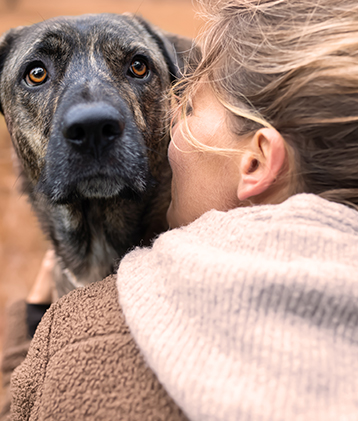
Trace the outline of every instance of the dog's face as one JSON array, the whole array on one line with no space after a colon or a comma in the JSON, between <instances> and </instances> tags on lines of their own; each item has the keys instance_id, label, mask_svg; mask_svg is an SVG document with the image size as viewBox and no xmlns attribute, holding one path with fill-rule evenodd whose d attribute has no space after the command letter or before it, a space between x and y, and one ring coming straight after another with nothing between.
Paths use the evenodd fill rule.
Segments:
<instances>
[{"instance_id":1,"label":"dog's face","mask_svg":"<svg viewBox=\"0 0 358 421\"><path fill-rule=\"evenodd\" d=\"M11 30L0 39L0 105L26 177L34 192L42 193L54 203L70 203L75 200L144 194L159 177L161 169L166 158L168 110L168 102L165 95L170 83L170 74L176 72L175 54L168 39L142 20L131 15L86 15L79 17L57 18L27 27Z\"/></svg>"}]
</instances>

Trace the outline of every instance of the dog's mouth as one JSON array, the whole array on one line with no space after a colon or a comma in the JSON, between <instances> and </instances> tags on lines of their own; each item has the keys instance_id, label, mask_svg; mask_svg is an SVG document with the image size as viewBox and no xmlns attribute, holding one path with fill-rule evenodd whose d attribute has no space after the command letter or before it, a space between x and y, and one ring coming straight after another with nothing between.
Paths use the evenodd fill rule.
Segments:
<instances>
[{"instance_id":1,"label":"dog's mouth","mask_svg":"<svg viewBox=\"0 0 358 421\"><path fill-rule=\"evenodd\" d=\"M107 199L115 197L125 199L134 200L136 201L141 199L151 187L155 185L154 180L146 173L140 171L135 175L130 178L121 176L115 171L109 172L109 174L102 174L100 173L89 175L61 177L61 176L49 183L45 181L39 183L37 191L45 195L54 203L62 204L69 203L84 199Z\"/></svg>"},{"instance_id":2,"label":"dog's mouth","mask_svg":"<svg viewBox=\"0 0 358 421\"><path fill-rule=\"evenodd\" d=\"M148 185L153 183L147 183L127 184L121 179L117 177L113 178L108 178L101 176L96 176L96 177L84 179L79 181L75 184L67 185L62 184L58 186L39 185L37 191L47 196L53 203L60 204L66 204L76 202L85 199L108 199L116 197L123 199L138 201L144 196L148 189Z\"/></svg>"},{"instance_id":3,"label":"dog's mouth","mask_svg":"<svg viewBox=\"0 0 358 421\"><path fill-rule=\"evenodd\" d=\"M84 197L91 198L97 198L110 197L114 195L118 195L126 186L123 180L108 180L101 176L98 176L93 178L81 180L77 185L77 189L79 193Z\"/></svg>"},{"instance_id":4,"label":"dog's mouth","mask_svg":"<svg viewBox=\"0 0 358 421\"><path fill-rule=\"evenodd\" d=\"M110 177L101 175L97 175L92 177L83 179L78 181L75 190L79 195L85 198L110 198L116 196L120 196L126 198L138 198L146 191L148 183L140 177L131 181L131 183L125 182L125 180L118 176Z\"/></svg>"},{"instance_id":5,"label":"dog's mouth","mask_svg":"<svg viewBox=\"0 0 358 421\"><path fill-rule=\"evenodd\" d=\"M146 157L142 155L142 157L134 162L129 158L125 159L107 159L101 163L92 161L88 162L84 159L76 159L70 163L59 160L54 163L47 163L40 177L37 187L38 192L45 195L54 203L62 204L69 203L84 199L107 199L115 197L134 200L139 200L156 184L149 171Z\"/></svg>"}]
</instances>

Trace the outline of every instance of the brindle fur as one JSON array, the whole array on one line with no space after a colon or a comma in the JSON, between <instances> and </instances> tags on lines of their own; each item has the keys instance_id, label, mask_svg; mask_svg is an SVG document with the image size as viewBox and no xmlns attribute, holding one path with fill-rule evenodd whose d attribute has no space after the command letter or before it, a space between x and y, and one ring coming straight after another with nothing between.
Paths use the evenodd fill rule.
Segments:
<instances>
[{"instance_id":1,"label":"brindle fur","mask_svg":"<svg viewBox=\"0 0 358 421\"><path fill-rule=\"evenodd\" d=\"M165 215L169 199L170 183L170 171L166 157L168 138L168 101L165 95L191 47L191 40L161 32L137 16L104 14L56 18L27 27L16 28L4 34L0 41L0 110L4 115L19 162L24 189L58 257L57 291L60 296L74 288L101 279L113 271L121 256L131 247L147 241L166 228ZM125 127L123 135L115 140L108 153L98 158L86 153L78 153L64 142L61 130L64 114L75 104L109 103L125 117ZM24 78L30 63L41 63L48 69L49 77L45 84L35 87L26 86ZM146 58L150 68L150 76L143 80L130 77L127 70L131 61L138 54Z\"/></svg>"}]
</instances>

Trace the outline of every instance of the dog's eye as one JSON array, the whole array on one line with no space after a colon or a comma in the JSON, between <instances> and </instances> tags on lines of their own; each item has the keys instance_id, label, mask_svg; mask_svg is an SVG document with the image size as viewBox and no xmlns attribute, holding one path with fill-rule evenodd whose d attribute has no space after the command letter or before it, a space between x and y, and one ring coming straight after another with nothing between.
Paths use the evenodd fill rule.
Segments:
<instances>
[{"instance_id":1,"label":"dog's eye","mask_svg":"<svg viewBox=\"0 0 358 421\"><path fill-rule=\"evenodd\" d=\"M129 68L130 74L131 75L137 78L144 78L148 75L149 71L148 67L146 63L143 59L139 58L135 58L131 63Z\"/></svg>"},{"instance_id":2,"label":"dog's eye","mask_svg":"<svg viewBox=\"0 0 358 421\"><path fill-rule=\"evenodd\" d=\"M26 78L26 82L31 86L33 86L41 84L45 82L47 78L47 71L44 67L40 66L35 66L27 73Z\"/></svg>"}]
</instances>

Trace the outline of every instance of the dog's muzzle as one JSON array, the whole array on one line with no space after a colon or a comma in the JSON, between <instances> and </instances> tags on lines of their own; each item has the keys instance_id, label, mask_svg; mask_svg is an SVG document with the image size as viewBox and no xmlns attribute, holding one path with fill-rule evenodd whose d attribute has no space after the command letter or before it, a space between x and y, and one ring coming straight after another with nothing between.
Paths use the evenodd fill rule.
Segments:
<instances>
[{"instance_id":1,"label":"dog's muzzle","mask_svg":"<svg viewBox=\"0 0 358 421\"><path fill-rule=\"evenodd\" d=\"M154 181L149 172L147 152L143 135L126 111L121 112L123 107L115 107L109 103L103 102L73 104L67 109L56 124L50 139L47 151L45 168L42 172L37 188L51 200L58 203L64 203L83 198L108 198L116 196L127 198L138 199L151 187Z\"/></svg>"}]
</instances>

